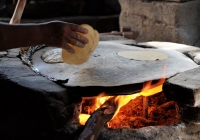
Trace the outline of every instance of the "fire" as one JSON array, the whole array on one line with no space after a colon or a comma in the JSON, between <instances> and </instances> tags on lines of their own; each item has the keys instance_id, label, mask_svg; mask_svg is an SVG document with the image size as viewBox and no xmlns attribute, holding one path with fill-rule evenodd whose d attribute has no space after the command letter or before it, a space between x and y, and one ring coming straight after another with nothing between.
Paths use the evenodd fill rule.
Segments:
<instances>
[{"instance_id":1,"label":"fire","mask_svg":"<svg viewBox=\"0 0 200 140\"><path fill-rule=\"evenodd\" d=\"M165 82L165 78L160 79L156 84L151 85L152 81L149 81L145 83L143 88L141 92L137 94L144 96L149 96L153 95L162 91L162 87L164 82Z\"/></svg>"},{"instance_id":2,"label":"fire","mask_svg":"<svg viewBox=\"0 0 200 140\"><path fill-rule=\"evenodd\" d=\"M108 100L112 99L116 107L116 110L114 115L113 118L117 115L121 107L125 105L132 100L139 96L149 96L153 95L162 91L162 86L165 81L165 78L161 78L157 83L153 84L152 85L152 81L149 81L145 83L143 88L140 93L133 94L129 95L110 96L102 96L106 94L102 94L98 97L95 100L94 110L98 109L98 108ZM85 114L80 114L79 116L80 124L84 125L90 116L91 115Z\"/></svg>"},{"instance_id":3,"label":"fire","mask_svg":"<svg viewBox=\"0 0 200 140\"><path fill-rule=\"evenodd\" d=\"M85 125L86 121L89 119L90 115L86 114L80 114L79 117L79 122L81 125Z\"/></svg>"}]
</instances>

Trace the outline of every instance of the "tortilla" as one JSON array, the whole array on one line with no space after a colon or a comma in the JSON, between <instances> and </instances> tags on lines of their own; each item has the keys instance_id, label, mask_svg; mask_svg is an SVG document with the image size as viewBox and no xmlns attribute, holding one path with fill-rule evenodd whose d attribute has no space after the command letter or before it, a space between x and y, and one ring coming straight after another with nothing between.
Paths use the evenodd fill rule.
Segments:
<instances>
[{"instance_id":1,"label":"tortilla","mask_svg":"<svg viewBox=\"0 0 200 140\"><path fill-rule=\"evenodd\" d=\"M86 24L82 24L84 25L80 25L83 27L87 29L88 29L88 33L86 34L77 33L85 37L89 40L89 43L85 45L85 47L84 48L80 48L76 46L70 44L68 45L76 51L74 52L76 53L72 54L67 51L63 49L62 52L62 58L65 63L70 64L74 64L78 65L83 63L87 61L88 60L90 56L96 48L98 44L99 40L99 33L90 26Z\"/></svg>"},{"instance_id":2,"label":"tortilla","mask_svg":"<svg viewBox=\"0 0 200 140\"><path fill-rule=\"evenodd\" d=\"M123 52L118 52L117 54L122 57L132 60L145 61L149 61L164 60L168 58L169 57L165 54L160 52L152 51L121 51Z\"/></svg>"}]
</instances>

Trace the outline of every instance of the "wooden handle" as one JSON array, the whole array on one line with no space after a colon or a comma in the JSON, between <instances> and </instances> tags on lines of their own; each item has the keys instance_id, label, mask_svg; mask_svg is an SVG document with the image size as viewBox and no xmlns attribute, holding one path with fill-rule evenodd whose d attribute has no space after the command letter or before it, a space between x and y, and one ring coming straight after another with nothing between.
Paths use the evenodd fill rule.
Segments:
<instances>
[{"instance_id":1,"label":"wooden handle","mask_svg":"<svg viewBox=\"0 0 200 140\"><path fill-rule=\"evenodd\" d=\"M15 10L11 19L9 23L12 24L19 24L21 20L22 15L24 10L24 8L26 4L26 0L18 0L17 4L15 8Z\"/></svg>"}]
</instances>

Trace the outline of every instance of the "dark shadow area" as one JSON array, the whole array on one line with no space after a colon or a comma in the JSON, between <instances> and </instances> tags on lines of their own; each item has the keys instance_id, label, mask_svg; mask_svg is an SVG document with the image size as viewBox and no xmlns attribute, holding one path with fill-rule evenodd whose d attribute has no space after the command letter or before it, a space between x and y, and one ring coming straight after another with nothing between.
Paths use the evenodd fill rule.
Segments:
<instances>
[{"instance_id":1,"label":"dark shadow area","mask_svg":"<svg viewBox=\"0 0 200 140\"><path fill-rule=\"evenodd\" d=\"M21 23L34 23L45 22L53 20L60 20L73 23L80 24L89 24L95 28L100 32L109 32L115 30L119 30L119 20L120 6L118 2L118 0L27 0L27 1L23 14ZM0 17L4 17L0 21L4 22L8 22L8 19L11 18L15 8L16 4L17 3L12 0L4 0L0 1Z\"/></svg>"}]
</instances>

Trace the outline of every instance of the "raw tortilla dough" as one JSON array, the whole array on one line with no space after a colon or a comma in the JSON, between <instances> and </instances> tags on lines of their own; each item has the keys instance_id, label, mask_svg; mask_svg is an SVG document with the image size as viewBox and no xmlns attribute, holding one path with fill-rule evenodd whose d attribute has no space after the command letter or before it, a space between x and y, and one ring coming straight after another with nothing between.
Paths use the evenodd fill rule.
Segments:
<instances>
[{"instance_id":1,"label":"raw tortilla dough","mask_svg":"<svg viewBox=\"0 0 200 140\"><path fill-rule=\"evenodd\" d=\"M44 62L49 63L63 63L62 56L61 58L62 50L61 48L55 48L57 49L52 49L47 51L43 53L42 58Z\"/></svg>"},{"instance_id":2,"label":"raw tortilla dough","mask_svg":"<svg viewBox=\"0 0 200 140\"><path fill-rule=\"evenodd\" d=\"M167 59L169 57L166 54L154 51L124 51L116 53L118 54L118 55L128 59L133 60L146 61L144 60L148 61L163 60Z\"/></svg>"},{"instance_id":3,"label":"raw tortilla dough","mask_svg":"<svg viewBox=\"0 0 200 140\"><path fill-rule=\"evenodd\" d=\"M88 33L87 34L83 34L79 33L81 35L85 37L89 40L89 43L85 45L85 47L84 48L80 48L76 46L69 44L69 46L73 48L76 51L74 52L76 53L72 54L63 49L62 52L62 57L64 62L68 64L77 64L75 65L81 64L85 62L89 59L90 56L96 48L98 44L99 40L99 33L90 26L86 24L82 24L84 25L80 25L83 27L87 29L88 29Z\"/></svg>"}]
</instances>

